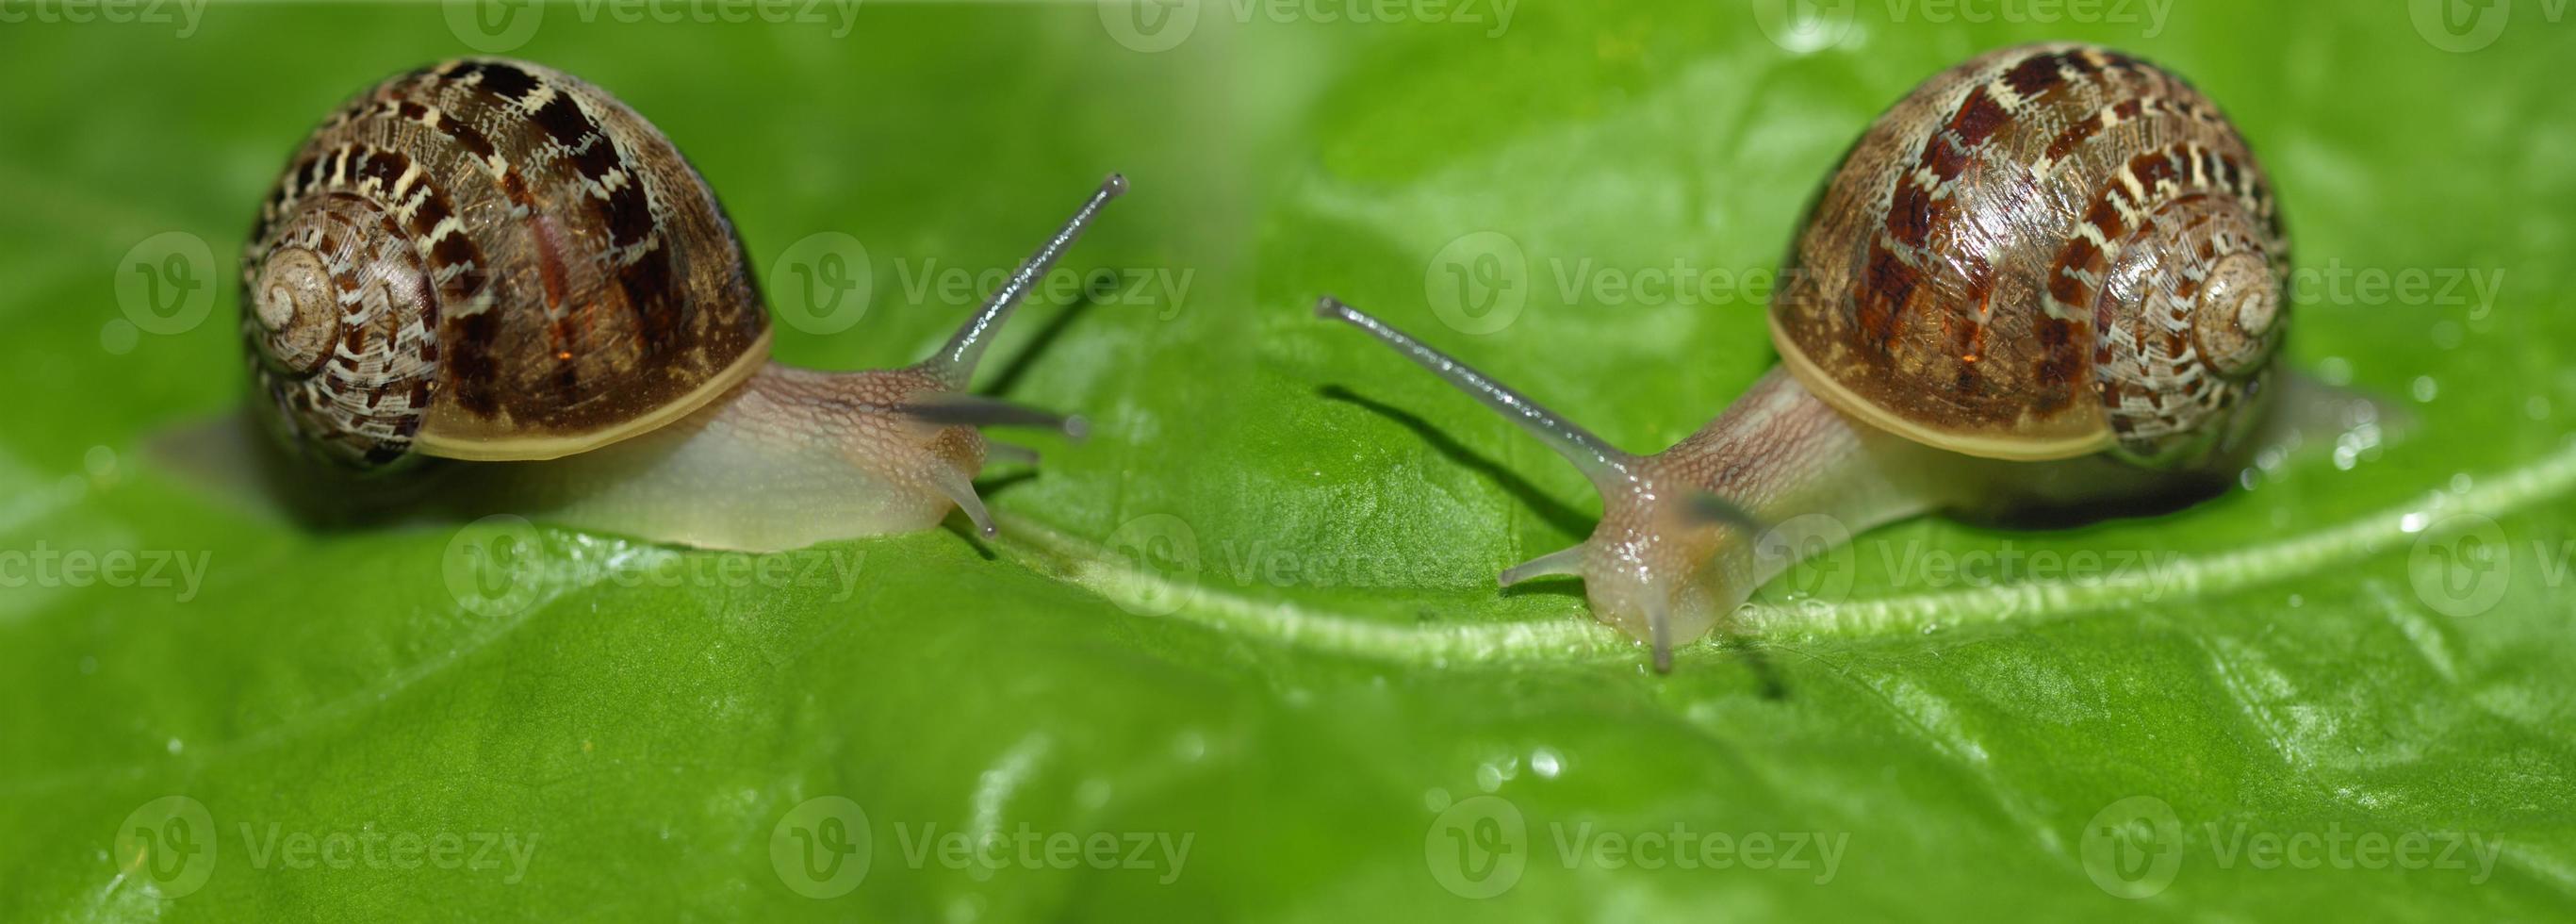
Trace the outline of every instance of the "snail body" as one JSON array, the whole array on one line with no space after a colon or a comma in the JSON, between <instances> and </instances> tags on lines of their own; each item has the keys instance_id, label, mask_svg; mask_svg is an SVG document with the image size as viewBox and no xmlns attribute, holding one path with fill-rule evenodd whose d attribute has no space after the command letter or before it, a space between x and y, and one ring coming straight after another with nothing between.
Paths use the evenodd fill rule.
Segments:
<instances>
[{"instance_id":1,"label":"snail body","mask_svg":"<svg viewBox=\"0 0 2576 924\"><path fill-rule=\"evenodd\" d=\"M968 394L969 380L986 346L1021 298L1125 183L1114 174L929 360L899 369L823 374L770 362L768 315L741 241L706 182L658 129L601 89L538 64L465 58L387 79L334 113L301 146L263 204L243 255L243 331L262 420L302 455L341 471L404 473L429 458L504 464L515 492L561 507L567 519L687 544L754 549L930 527L956 508L988 535L993 527L971 484L991 449L977 426L1028 423L1079 433L1081 422Z\"/></svg>"},{"instance_id":2,"label":"snail body","mask_svg":"<svg viewBox=\"0 0 2576 924\"><path fill-rule=\"evenodd\" d=\"M1588 542L1503 571L1504 586L1544 575L1580 575L1596 617L1653 646L1657 669L1669 669L1671 647L1699 637L1802 554L1755 554L1755 544L1810 553L1879 524L1936 510L1989 511L2027 504L2108 506L2204 483L2243 454L2276 391L2271 362L2287 324L2288 243L2265 175L2233 125L2198 91L2162 68L2104 48L2059 44L1998 49L1931 77L1875 121L1830 176L1798 236L1767 322L1782 362L1712 423L1660 454L1631 455L1451 358L1330 297L1317 313L1356 325L1520 424L1586 473L1605 498L1603 518Z\"/></svg>"}]
</instances>

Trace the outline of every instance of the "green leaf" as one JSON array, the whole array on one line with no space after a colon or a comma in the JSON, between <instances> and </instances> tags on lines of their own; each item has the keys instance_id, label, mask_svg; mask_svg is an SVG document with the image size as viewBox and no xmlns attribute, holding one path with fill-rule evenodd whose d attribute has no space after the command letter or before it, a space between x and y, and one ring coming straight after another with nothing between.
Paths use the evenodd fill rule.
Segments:
<instances>
[{"instance_id":1,"label":"green leaf","mask_svg":"<svg viewBox=\"0 0 2576 924\"><path fill-rule=\"evenodd\" d=\"M1066 263L1111 284L1040 299L997 348L988 391L1092 415L1087 443L1046 442L1041 470L985 479L1004 536L983 544L953 529L761 557L689 551L513 520L319 531L179 478L144 451L154 436L241 401L233 253L279 161L319 117L376 78L460 51L441 5L216 5L188 23L1 23L0 331L0 752L0 918L1279 919L1961 917L2003 906L2043 918L2566 917L2576 885L2569 611L2576 309L2566 256L2576 204L2576 105L2562 78L2576 32L2542 4L2485 7L2501 32L2376 7L2107 4L2056 23L1925 2L1852 5L1848 30L1769 33L1760 11L1700 3L1441 5L1199 3L1177 46L1147 53L1123 5L865 6L850 23L621 22L616 4L552 4L519 54L584 75L653 118L721 192L775 295L796 242L832 230L864 243L875 300L846 333L779 327L780 358L825 369L893 365L924 355L1090 183L1117 168L1136 185ZM2243 126L2280 188L2303 272L2289 363L2402 404L2414 421L2382 447L2306 447L2190 511L2054 531L2001 531L1930 518L1879 530L1774 582L1732 637L1688 649L1670 677L1590 617L1576 582L1496 591L1496 570L1584 538L1599 507L1580 477L1506 423L1306 307L1327 290L1380 314L1634 450L1667 446L1712 416L1772 363L1758 307L1811 189L1866 123L1919 79L1985 48L2050 37L2115 43L2184 72ZM1516 315L1454 299L1457 275L1511 285Z\"/></svg>"}]
</instances>

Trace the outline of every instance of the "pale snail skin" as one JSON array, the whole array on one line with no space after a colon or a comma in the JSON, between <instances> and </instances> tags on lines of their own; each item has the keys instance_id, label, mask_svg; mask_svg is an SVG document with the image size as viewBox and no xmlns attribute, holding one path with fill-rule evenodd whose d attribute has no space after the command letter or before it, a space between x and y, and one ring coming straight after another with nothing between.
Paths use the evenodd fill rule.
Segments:
<instances>
[{"instance_id":1,"label":"pale snail skin","mask_svg":"<svg viewBox=\"0 0 2576 924\"><path fill-rule=\"evenodd\" d=\"M2270 367L2287 324L2288 243L2266 182L2250 151L2213 104L2171 73L2105 48L2045 44L1993 51L1930 78L1873 123L1828 181L1790 255L1788 279L1767 315L1782 362L1701 430L1659 454L1631 455L1451 358L1328 296L1316 312L1355 325L1522 426L1583 470L1604 497L1604 514L1589 541L1502 571L1503 586L1551 574L1581 577L1595 617L1652 646L1655 668L1669 671L1672 648L1702 637L1800 554L1895 520L1941 510L1980 516L2017 511L2114 511L2219 485L2263 438L2291 381Z\"/></svg>"},{"instance_id":2,"label":"pale snail skin","mask_svg":"<svg viewBox=\"0 0 2576 924\"><path fill-rule=\"evenodd\" d=\"M1113 173L933 356L909 367L835 374L769 362L767 311L731 223L701 177L653 126L602 90L539 64L463 58L400 75L362 94L325 122L289 161L245 247L243 334L263 400L256 416L330 470L297 474L357 499L373 480L347 474L398 470L405 494L430 494L471 510L522 513L566 525L707 548L772 551L834 539L927 530L958 509L987 536L994 525L971 483L991 456L1034 462L1034 452L985 440L978 425L1034 425L1082 436L1082 421L969 394L972 375L1000 325L1126 181ZM472 460L472 464L413 465L421 457Z\"/></svg>"}]
</instances>

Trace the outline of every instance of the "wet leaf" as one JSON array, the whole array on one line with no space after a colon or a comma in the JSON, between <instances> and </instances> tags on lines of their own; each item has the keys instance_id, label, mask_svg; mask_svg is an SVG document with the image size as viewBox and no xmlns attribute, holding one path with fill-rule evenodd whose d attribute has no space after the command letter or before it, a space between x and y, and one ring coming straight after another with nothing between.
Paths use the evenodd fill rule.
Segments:
<instances>
[{"instance_id":1,"label":"wet leaf","mask_svg":"<svg viewBox=\"0 0 2576 924\"><path fill-rule=\"evenodd\" d=\"M2562 76L2576 30L2517 4L2485 44L2392 9L2115 5L2138 20L1970 25L1936 5L1856 6L1848 30L1796 30L1744 9L1661 3L1515 7L1509 20L1356 22L1344 7L1199 4L1176 47L1148 53L1122 7L868 5L851 24L628 23L559 3L516 51L608 86L674 137L725 198L776 301L816 278L787 257L828 231L862 246L874 296L855 323L781 323L780 357L827 369L897 364L924 354L1090 182L1119 168L1136 186L1073 255L1070 276L1004 338L989 391L1092 415L1090 441L1046 444L1040 472L986 481L1006 535L987 546L948 530L761 558L679 550L517 521L315 532L204 490L144 455L152 435L240 400L233 259L259 194L303 131L370 80L460 50L440 6L217 5L193 25L0 25L0 279L0 583L0 916L11 920L450 917L990 919L1199 916L1314 920L1691 916L1955 917L2000 906L2048 917L2565 916L2576 880L2567 618L2576 309L2567 294L2576 122ZM2058 36L2121 44L2185 72L2242 124L2278 182L2303 268L2289 362L2406 406L2416 427L2391 445L2297 452L2217 501L2159 518L2017 533L1925 519L1873 532L1769 588L1737 639L1690 648L1669 678L1589 616L1574 582L1496 591L1496 570L1582 539L1599 507L1580 478L1519 432L1305 306L1329 290L1415 331L1631 449L1659 448L1694 430L1772 363L1758 309L1810 189L1865 123L1920 78L1986 47Z\"/></svg>"}]
</instances>

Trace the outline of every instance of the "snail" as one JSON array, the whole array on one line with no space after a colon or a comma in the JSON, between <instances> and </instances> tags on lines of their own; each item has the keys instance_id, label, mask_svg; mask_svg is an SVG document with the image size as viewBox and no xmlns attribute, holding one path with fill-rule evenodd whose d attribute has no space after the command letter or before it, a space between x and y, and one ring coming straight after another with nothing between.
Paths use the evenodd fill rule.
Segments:
<instances>
[{"instance_id":1,"label":"snail","mask_svg":"<svg viewBox=\"0 0 2576 924\"><path fill-rule=\"evenodd\" d=\"M1604 499L1604 514L1588 541L1502 571L1501 586L1555 574L1581 577L1595 617L1652 646L1655 669L1669 671L1673 646L1701 637L1775 574L1857 531L1939 510L1975 515L2120 509L2204 493L2232 476L2282 389L2272 366L2288 320L2289 245L2268 181L2241 135L2206 97L2167 70L2106 48L2057 43L1992 51L1929 78L1870 125L1812 203L1766 317L1780 362L1716 419L1663 453L1632 455L1454 359L1329 296L1316 311L1358 327L1526 429L1585 473Z\"/></svg>"},{"instance_id":2,"label":"snail","mask_svg":"<svg viewBox=\"0 0 2576 924\"><path fill-rule=\"evenodd\" d=\"M910 367L842 373L815 372L771 362L768 315L742 244L712 190L662 133L606 92L554 69L512 60L464 58L401 74L356 97L310 134L265 200L244 252L242 335L259 395L255 415L321 469L411 474L425 458L481 463L471 481L500 483L508 502L573 523L690 545L766 551L835 538L924 530L957 508L986 536L995 528L972 483L989 455L1035 460L1028 450L985 441L979 425L1045 425L1079 438L1083 421L969 394L969 380L999 327L1126 180L1113 173L933 356ZM332 484L365 483L325 472Z\"/></svg>"}]
</instances>

